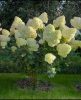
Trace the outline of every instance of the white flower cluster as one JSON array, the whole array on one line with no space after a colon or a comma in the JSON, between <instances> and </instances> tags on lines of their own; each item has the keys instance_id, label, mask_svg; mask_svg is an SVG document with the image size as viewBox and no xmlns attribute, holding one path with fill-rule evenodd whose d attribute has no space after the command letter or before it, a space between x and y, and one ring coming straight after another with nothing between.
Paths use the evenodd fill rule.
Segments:
<instances>
[{"instance_id":1,"label":"white flower cluster","mask_svg":"<svg viewBox=\"0 0 81 100\"><path fill-rule=\"evenodd\" d=\"M56 58L56 56L55 56L51 53L47 53L45 56L45 61L49 63L50 64L54 63L53 62Z\"/></svg>"},{"instance_id":2,"label":"white flower cluster","mask_svg":"<svg viewBox=\"0 0 81 100\"><path fill-rule=\"evenodd\" d=\"M47 42L49 46L53 47L57 45L59 42L60 44L60 40L62 36L62 35L60 30L55 30L54 26L52 24L48 24L45 28L43 34L43 41L46 41Z\"/></svg>"},{"instance_id":3,"label":"white flower cluster","mask_svg":"<svg viewBox=\"0 0 81 100\"><path fill-rule=\"evenodd\" d=\"M69 54L71 50L71 46L65 43L61 44L60 43L57 47L58 54L63 57L65 57Z\"/></svg>"},{"instance_id":4,"label":"white flower cluster","mask_svg":"<svg viewBox=\"0 0 81 100\"><path fill-rule=\"evenodd\" d=\"M78 29L81 29L81 18L79 17L74 17L74 18L70 20L72 26Z\"/></svg>"},{"instance_id":5,"label":"white flower cluster","mask_svg":"<svg viewBox=\"0 0 81 100\"><path fill-rule=\"evenodd\" d=\"M2 34L0 36L0 46L4 49L7 45L8 41L10 41L10 36L9 38L10 32L8 30L4 29L0 30L2 31Z\"/></svg>"},{"instance_id":6,"label":"white flower cluster","mask_svg":"<svg viewBox=\"0 0 81 100\"><path fill-rule=\"evenodd\" d=\"M48 21L48 16L46 12L42 13L39 17L34 17L33 19L29 19L26 24L18 17L17 16L15 17L10 29L10 34L15 36L17 48L18 46L20 48L22 46L26 46L27 44L28 49L31 51L38 51L39 46L36 40L37 36L37 30L43 28L44 27L44 23L47 23ZM12 48L11 48L13 52L17 49L13 46Z\"/></svg>"},{"instance_id":7,"label":"white flower cluster","mask_svg":"<svg viewBox=\"0 0 81 100\"><path fill-rule=\"evenodd\" d=\"M81 41L79 40L75 40L75 37L78 30L79 29L81 28L81 24L78 24L81 22L81 18L79 17L74 17L74 19L71 19L71 25L75 28L70 28L64 24L66 24L65 16L61 16L57 18L55 18L57 19L53 21L53 26L52 24L48 24L44 29L43 35L43 39L42 39L39 41L42 45L44 41L46 41L50 47L55 47L56 45L56 50L58 51L58 55L65 58L71 51L72 50L76 50L79 46L81 49ZM53 58L54 59L52 55L51 58L49 54L46 58L47 53L45 56L45 61L49 63L50 64L54 63L53 62Z\"/></svg>"}]
</instances>

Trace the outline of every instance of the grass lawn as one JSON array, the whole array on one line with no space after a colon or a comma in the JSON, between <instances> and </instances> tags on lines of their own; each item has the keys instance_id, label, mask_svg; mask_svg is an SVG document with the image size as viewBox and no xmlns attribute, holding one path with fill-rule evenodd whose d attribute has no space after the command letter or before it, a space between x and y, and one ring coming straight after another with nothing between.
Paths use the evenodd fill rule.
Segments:
<instances>
[{"instance_id":1,"label":"grass lawn","mask_svg":"<svg viewBox=\"0 0 81 100\"><path fill-rule=\"evenodd\" d=\"M22 74L18 74L12 73L13 74L8 73L6 74L5 72L4 74L0 74L0 99L81 99L81 91L77 91L74 86L77 85L75 84L81 82L81 75L63 75L65 74L59 75L57 74L54 78L49 81L52 81L53 82L55 87L51 90L47 92L43 91L39 91L35 90L36 91L29 89L31 90L27 89L21 89L17 87L15 83L17 82L15 81L25 77L26 76ZM39 76L39 78L43 78L44 80L48 78L41 76L43 77Z\"/></svg>"}]
</instances>

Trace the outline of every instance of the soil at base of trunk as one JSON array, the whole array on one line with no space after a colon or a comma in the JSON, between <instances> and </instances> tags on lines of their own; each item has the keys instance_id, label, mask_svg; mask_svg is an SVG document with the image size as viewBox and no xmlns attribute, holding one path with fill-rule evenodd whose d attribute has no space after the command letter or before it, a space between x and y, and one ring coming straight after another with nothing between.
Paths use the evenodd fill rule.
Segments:
<instances>
[{"instance_id":1,"label":"soil at base of trunk","mask_svg":"<svg viewBox=\"0 0 81 100\"><path fill-rule=\"evenodd\" d=\"M37 80L36 84L33 86L32 81L32 78L25 78L27 79L18 80L17 82L17 86L23 89L28 88L32 88L32 90L34 86L34 88L35 90L48 91L52 89L53 88L53 84L51 84L51 83L47 81Z\"/></svg>"}]
</instances>

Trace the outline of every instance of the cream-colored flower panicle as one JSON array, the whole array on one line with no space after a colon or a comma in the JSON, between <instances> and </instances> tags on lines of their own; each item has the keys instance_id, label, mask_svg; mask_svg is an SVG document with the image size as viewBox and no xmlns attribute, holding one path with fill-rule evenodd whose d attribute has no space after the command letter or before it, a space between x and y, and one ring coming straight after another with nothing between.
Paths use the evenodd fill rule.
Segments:
<instances>
[{"instance_id":1,"label":"cream-colored flower panicle","mask_svg":"<svg viewBox=\"0 0 81 100\"><path fill-rule=\"evenodd\" d=\"M32 18L34 19L29 19L26 25L29 26L33 27L35 30L40 29L42 29L44 26L42 20L37 17Z\"/></svg>"},{"instance_id":2,"label":"cream-colored flower panicle","mask_svg":"<svg viewBox=\"0 0 81 100\"><path fill-rule=\"evenodd\" d=\"M36 41L36 40L32 38L28 38L27 40L27 44L29 51L38 51L39 46Z\"/></svg>"},{"instance_id":3,"label":"cream-colored flower panicle","mask_svg":"<svg viewBox=\"0 0 81 100\"><path fill-rule=\"evenodd\" d=\"M27 45L27 41L25 39L21 38L17 38L16 41L17 46L20 47L26 45Z\"/></svg>"},{"instance_id":4,"label":"cream-colored flower panicle","mask_svg":"<svg viewBox=\"0 0 81 100\"><path fill-rule=\"evenodd\" d=\"M10 41L10 38L9 37L4 35L0 35L0 46L4 49L7 45L8 41Z\"/></svg>"},{"instance_id":5,"label":"cream-colored flower panicle","mask_svg":"<svg viewBox=\"0 0 81 100\"><path fill-rule=\"evenodd\" d=\"M53 62L56 58L56 56L51 53L47 53L45 56L45 61L50 64L54 63Z\"/></svg>"},{"instance_id":6,"label":"cream-colored flower panicle","mask_svg":"<svg viewBox=\"0 0 81 100\"><path fill-rule=\"evenodd\" d=\"M6 42L10 41L10 38L8 36L4 35L0 35L0 41L2 42Z\"/></svg>"},{"instance_id":7,"label":"cream-colored flower panicle","mask_svg":"<svg viewBox=\"0 0 81 100\"><path fill-rule=\"evenodd\" d=\"M8 41L10 41L10 36L9 38L10 32L8 30L4 29L2 29L2 34L0 36L0 46L4 49L7 45Z\"/></svg>"},{"instance_id":8,"label":"cream-colored flower panicle","mask_svg":"<svg viewBox=\"0 0 81 100\"><path fill-rule=\"evenodd\" d=\"M76 28L79 29L81 29L81 18L79 17L74 17L74 18L70 20L71 25Z\"/></svg>"},{"instance_id":9,"label":"cream-colored flower panicle","mask_svg":"<svg viewBox=\"0 0 81 100\"><path fill-rule=\"evenodd\" d=\"M19 30L20 31L17 30L14 35L15 37L15 39L20 38L24 38L24 33Z\"/></svg>"},{"instance_id":10,"label":"cream-colored flower panicle","mask_svg":"<svg viewBox=\"0 0 81 100\"><path fill-rule=\"evenodd\" d=\"M0 45L4 50L7 45L7 42L1 42Z\"/></svg>"},{"instance_id":11,"label":"cream-colored flower panicle","mask_svg":"<svg viewBox=\"0 0 81 100\"><path fill-rule=\"evenodd\" d=\"M13 34L18 30L20 30L25 27L25 23L18 17L16 15L10 29L11 34Z\"/></svg>"},{"instance_id":12,"label":"cream-colored flower panicle","mask_svg":"<svg viewBox=\"0 0 81 100\"><path fill-rule=\"evenodd\" d=\"M17 48L16 46L12 46L11 49L12 52L14 52L18 49Z\"/></svg>"},{"instance_id":13,"label":"cream-colored flower panicle","mask_svg":"<svg viewBox=\"0 0 81 100\"><path fill-rule=\"evenodd\" d=\"M37 36L37 35L36 31L33 27L30 26L26 27L25 33L26 31L25 36L26 40L28 38L36 38Z\"/></svg>"},{"instance_id":14,"label":"cream-colored flower panicle","mask_svg":"<svg viewBox=\"0 0 81 100\"><path fill-rule=\"evenodd\" d=\"M49 46L53 47L59 43L60 43L60 38L61 40L62 35L60 30L55 30L54 26L52 24L48 24L44 30L43 35L43 40L47 42Z\"/></svg>"},{"instance_id":15,"label":"cream-colored flower panicle","mask_svg":"<svg viewBox=\"0 0 81 100\"><path fill-rule=\"evenodd\" d=\"M62 32L63 37L65 42L69 42L74 38L77 31L77 29L75 28L70 28L66 29L63 29Z\"/></svg>"},{"instance_id":16,"label":"cream-colored flower panicle","mask_svg":"<svg viewBox=\"0 0 81 100\"><path fill-rule=\"evenodd\" d=\"M56 39L58 40L54 40L52 41L51 39L48 43L48 45L51 47L53 47L60 43L60 40Z\"/></svg>"},{"instance_id":17,"label":"cream-colored flower panicle","mask_svg":"<svg viewBox=\"0 0 81 100\"><path fill-rule=\"evenodd\" d=\"M45 33L49 33L50 35L50 33L55 31L55 27L51 24L49 24L45 27L44 32Z\"/></svg>"},{"instance_id":18,"label":"cream-colored flower panicle","mask_svg":"<svg viewBox=\"0 0 81 100\"><path fill-rule=\"evenodd\" d=\"M46 12L42 13L39 17L43 22L43 23L47 23L48 21L48 16Z\"/></svg>"},{"instance_id":19,"label":"cream-colored flower panicle","mask_svg":"<svg viewBox=\"0 0 81 100\"><path fill-rule=\"evenodd\" d=\"M2 34L6 36L9 36L10 34L10 32L8 30L4 29L2 29Z\"/></svg>"},{"instance_id":20,"label":"cream-colored flower panicle","mask_svg":"<svg viewBox=\"0 0 81 100\"><path fill-rule=\"evenodd\" d=\"M43 44L44 42L43 38L42 40L41 38L39 41L39 44Z\"/></svg>"},{"instance_id":21,"label":"cream-colored flower panicle","mask_svg":"<svg viewBox=\"0 0 81 100\"><path fill-rule=\"evenodd\" d=\"M61 25L59 29L62 31L62 30L66 30L70 28L66 25L62 25L62 27Z\"/></svg>"},{"instance_id":22,"label":"cream-colored flower panicle","mask_svg":"<svg viewBox=\"0 0 81 100\"><path fill-rule=\"evenodd\" d=\"M70 44L72 48L73 51L74 49L74 51L79 48L81 48L81 41L79 40L75 40L75 39L71 41Z\"/></svg>"},{"instance_id":23,"label":"cream-colored flower panicle","mask_svg":"<svg viewBox=\"0 0 81 100\"><path fill-rule=\"evenodd\" d=\"M53 25L52 24L48 24L45 28L43 34L43 40L48 42L49 41L51 37L51 33L55 32L55 29Z\"/></svg>"},{"instance_id":24,"label":"cream-colored flower panicle","mask_svg":"<svg viewBox=\"0 0 81 100\"><path fill-rule=\"evenodd\" d=\"M49 79L50 78L54 77L56 73L56 69L54 68L52 68L50 67L47 72L48 74Z\"/></svg>"},{"instance_id":25,"label":"cream-colored flower panicle","mask_svg":"<svg viewBox=\"0 0 81 100\"><path fill-rule=\"evenodd\" d=\"M65 58L66 56L67 58L67 56L71 51L71 46L67 44L63 43L64 44L58 44L57 47L58 55L59 55Z\"/></svg>"},{"instance_id":26,"label":"cream-colored flower panicle","mask_svg":"<svg viewBox=\"0 0 81 100\"><path fill-rule=\"evenodd\" d=\"M36 38L37 37L37 33L35 29L33 27L29 26L25 26L23 29L19 30L18 29L15 33L15 38L25 38L23 39L32 38Z\"/></svg>"},{"instance_id":27,"label":"cream-colored flower panicle","mask_svg":"<svg viewBox=\"0 0 81 100\"><path fill-rule=\"evenodd\" d=\"M57 18L55 19L57 20L53 20L53 24L55 28L61 27L62 26L66 24L65 18L64 14L63 16L61 16Z\"/></svg>"}]
</instances>

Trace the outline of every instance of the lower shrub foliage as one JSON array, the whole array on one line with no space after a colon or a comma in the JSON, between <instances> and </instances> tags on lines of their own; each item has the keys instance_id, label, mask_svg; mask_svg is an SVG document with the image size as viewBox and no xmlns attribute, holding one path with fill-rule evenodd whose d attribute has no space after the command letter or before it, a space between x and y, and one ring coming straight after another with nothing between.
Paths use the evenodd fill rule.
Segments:
<instances>
[{"instance_id":1,"label":"lower shrub foliage","mask_svg":"<svg viewBox=\"0 0 81 100\"><path fill-rule=\"evenodd\" d=\"M81 72L81 59L80 54L77 54L73 56L70 56L74 54L72 54L70 55L64 60L64 58L62 61L62 59L56 62L55 65L57 68L59 65L59 69L57 69L57 72L60 73L69 74L67 73L72 74L80 74ZM12 57L6 55L5 57L3 53L2 56L0 52L1 57L0 55L0 72L2 73L6 72L7 73L11 72L10 73L14 72L13 73L19 72L20 73L25 71L23 68L23 66L19 64L18 66L13 59L12 58ZM42 73L40 70L38 72Z\"/></svg>"}]
</instances>

